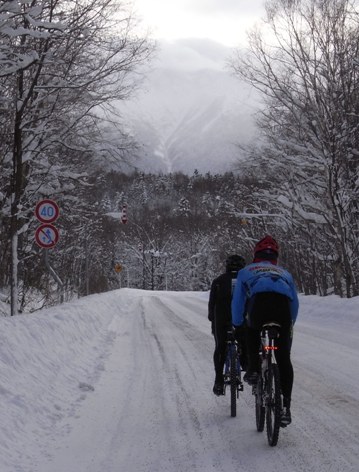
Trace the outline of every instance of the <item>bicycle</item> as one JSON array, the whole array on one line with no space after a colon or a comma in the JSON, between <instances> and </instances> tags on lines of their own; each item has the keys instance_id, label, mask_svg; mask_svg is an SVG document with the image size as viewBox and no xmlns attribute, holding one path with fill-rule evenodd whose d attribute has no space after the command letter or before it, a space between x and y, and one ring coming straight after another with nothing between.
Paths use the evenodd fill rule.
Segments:
<instances>
[{"instance_id":1,"label":"bicycle","mask_svg":"<svg viewBox=\"0 0 359 472\"><path fill-rule=\"evenodd\" d=\"M243 390L243 384L241 378L240 349L238 342L234 337L233 333L231 330L227 332L227 342L226 357L224 369L224 395L228 386L230 387L230 391L231 403L230 401L231 416L235 418L237 410L236 401L239 396L239 392Z\"/></svg>"},{"instance_id":2,"label":"bicycle","mask_svg":"<svg viewBox=\"0 0 359 472\"><path fill-rule=\"evenodd\" d=\"M275 341L279 336L279 332L280 324L272 322L264 324L261 330L260 365L260 370L257 382L253 387L253 393L255 396L255 403L256 423L257 431L263 432L265 422L268 442L270 446L276 446L278 441L279 433L282 404L281 399L280 378L278 366L275 357L275 351L279 348L275 345Z\"/></svg>"}]
</instances>

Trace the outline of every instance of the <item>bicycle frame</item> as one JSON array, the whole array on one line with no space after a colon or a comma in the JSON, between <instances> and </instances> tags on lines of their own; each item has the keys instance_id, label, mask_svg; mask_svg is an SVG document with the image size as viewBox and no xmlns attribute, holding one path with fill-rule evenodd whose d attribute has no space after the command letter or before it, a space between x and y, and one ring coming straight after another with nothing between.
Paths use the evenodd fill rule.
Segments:
<instances>
[{"instance_id":1,"label":"bicycle frame","mask_svg":"<svg viewBox=\"0 0 359 472\"><path fill-rule=\"evenodd\" d=\"M224 393L226 393L226 387L230 385L231 401L231 415L232 417L236 416L236 399L239 398L239 392L243 390L243 384L241 378L241 369L239 355L239 346L237 340L233 338L233 334L230 330L227 334L227 342L226 357L224 369Z\"/></svg>"},{"instance_id":2,"label":"bicycle frame","mask_svg":"<svg viewBox=\"0 0 359 472\"><path fill-rule=\"evenodd\" d=\"M272 324L267 324L263 326L261 333L261 350L260 352L262 368L263 370L263 363L268 370L268 366L272 364L276 364L275 352L278 348L275 345L274 340L279 336L278 329L281 325L274 323L270 323Z\"/></svg>"},{"instance_id":3,"label":"bicycle frame","mask_svg":"<svg viewBox=\"0 0 359 472\"><path fill-rule=\"evenodd\" d=\"M237 359L237 370L236 368L237 375L241 375L241 370L239 362L238 345L237 341L227 341L226 358L224 369L224 378L228 380L227 385L230 383L230 379L231 359L233 356L233 350L235 353L235 355Z\"/></svg>"}]
</instances>

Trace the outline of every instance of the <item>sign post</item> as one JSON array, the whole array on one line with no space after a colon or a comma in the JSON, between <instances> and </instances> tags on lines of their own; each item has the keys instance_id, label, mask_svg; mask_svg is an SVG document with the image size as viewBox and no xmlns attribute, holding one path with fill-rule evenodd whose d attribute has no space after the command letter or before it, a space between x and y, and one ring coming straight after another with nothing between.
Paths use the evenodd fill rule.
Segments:
<instances>
[{"instance_id":1,"label":"sign post","mask_svg":"<svg viewBox=\"0 0 359 472\"><path fill-rule=\"evenodd\" d=\"M42 223L35 231L35 241L41 248L45 249L44 254L46 266L54 279L58 284L61 291L60 300L62 303L64 300L64 291L63 293L64 286L60 278L56 273L49 261L48 250L54 247L57 243L59 239L59 233L57 228L52 224L59 216L59 207L55 201L49 199L45 199L38 202L35 208L35 215L39 222Z\"/></svg>"},{"instance_id":2,"label":"sign post","mask_svg":"<svg viewBox=\"0 0 359 472\"><path fill-rule=\"evenodd\" d=\"M56 202L49 199L45 199L38 202L35 209L35 214L38 220L42 223L37 229L35 233L35 240L37 244L41 247L45 249L49 249L55 246L59 239L59 234L57 228L50 223L54 222L59 216L59 208Z\"/></svg>"}]
</instances>

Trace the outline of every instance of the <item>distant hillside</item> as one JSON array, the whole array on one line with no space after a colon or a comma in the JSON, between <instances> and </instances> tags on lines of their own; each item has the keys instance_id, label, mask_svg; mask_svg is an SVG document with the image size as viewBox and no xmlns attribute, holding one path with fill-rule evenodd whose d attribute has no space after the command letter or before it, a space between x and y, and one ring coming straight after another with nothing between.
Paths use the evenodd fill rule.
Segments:
<instances>
[{"instance_id":1,"label":"distant hillside","mask_svg":"<svg viewBox=\"0 0 359 472\"><path fill-rule=\"evenodd\" d=\"M240 155L238 144L247 143L253 136L254 128L252 115L254 111L254 91L231 76L229 71L225 69L224 65L232 50L208 41L197 41L192 42L167 44L160 54L157 66L148 77L144 91L139 94L136 99L122 107L128 129L140 146L136 165L140 170L169 172L180 171L190 174L196 169L202 172L221 173L231 169L233 164Z\"/></svg>"}]
</instances>

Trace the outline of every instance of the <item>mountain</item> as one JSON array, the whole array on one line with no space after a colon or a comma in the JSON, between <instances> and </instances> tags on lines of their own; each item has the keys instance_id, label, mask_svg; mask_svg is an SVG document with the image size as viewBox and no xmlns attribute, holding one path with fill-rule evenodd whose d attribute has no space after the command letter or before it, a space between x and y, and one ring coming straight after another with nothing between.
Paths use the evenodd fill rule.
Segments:
<instances>
[{"instance_id":1,"label":"mountain","mask_svg":"<svg viewBox=\"0 0 359 472\"><path fill-rule=\"evenodd\" d=\"M231 76L230 71L225 69L225 61L231 53L230 49L207 40L188 40L162 45L157 62L147 78L146 87L135 99L121 106L128 130L140 146L135 165L139 170L155 172L171 172L180 171L190 174L196 169L201 172L221 173L230 170L240 155L238 144L248 143L253 136L254 128L252 114L255 108L255 93L250 87Z\"/></svg>"}]
</instances>

